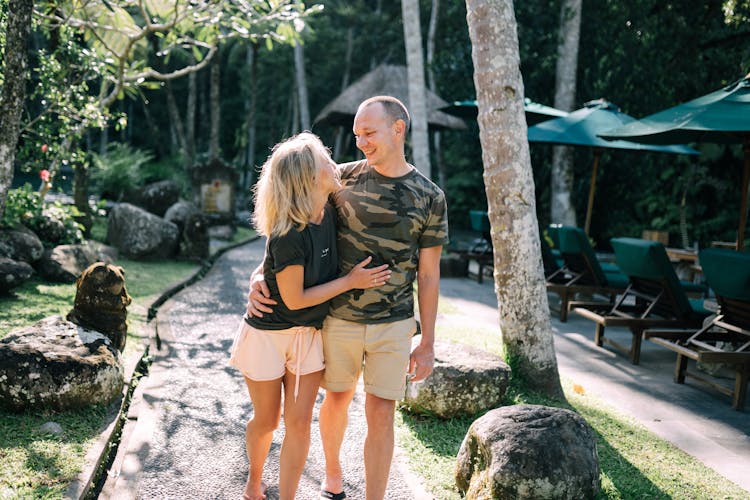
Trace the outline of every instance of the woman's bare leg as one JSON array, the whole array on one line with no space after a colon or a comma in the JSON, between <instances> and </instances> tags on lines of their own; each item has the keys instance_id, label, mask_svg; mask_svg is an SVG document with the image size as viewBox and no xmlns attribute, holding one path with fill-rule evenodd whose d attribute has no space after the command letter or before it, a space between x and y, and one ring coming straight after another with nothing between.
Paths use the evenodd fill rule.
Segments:
<instances>
[{"instance_id":1,"label":"woman's bare leg","mask_svg":"<svg viewBox=\"0 0 750 500\"><path fill-rule=\"evenodd\" d=\"M248 478L243 495L243 500L262 500L266 498L265 491L265 486L262 482L263 467L272 443L274 430L278 427L281 409L281 378L273 381L253 381L245 377L245 379L253 406L253 417L246 425L246 447L249 463L249 471Z\"/></svg>"},{"instance_id":2,"label":"woman's bare leg","mask_svg":"<svg viewBox=\"0 0 750 500\"><path fill-rule=\"evenodd\" d=\"M284 379L284 412L285 434L280 455L279 500L294 500L299 481L307 459L310 441L310 431L313 409L323 372L323 370L306 375L300 377L298 395L295 403L294 396L295 375L287 370Z\"/></svg>"}]
</instances>

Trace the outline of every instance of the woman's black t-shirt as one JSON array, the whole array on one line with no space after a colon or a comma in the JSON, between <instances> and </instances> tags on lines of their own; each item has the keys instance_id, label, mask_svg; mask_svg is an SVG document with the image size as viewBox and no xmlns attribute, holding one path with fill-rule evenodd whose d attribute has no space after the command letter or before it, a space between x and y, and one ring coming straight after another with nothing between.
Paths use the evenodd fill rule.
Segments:
<instances>
[{"instance_id":1,"label":"woman's black t-shirt","mask_svg":"<svg viewBox=\"0 0 750 500\"><path fill-rule=\"evenodd\" d=\"M279 292L276 274L291 265L302 265L304 269L304 289L330 281L338 277L338 263L336 239L335 209L328 203L324 210L324 215L320 225L308 224L302 232L293 229L283 236L270 238L267 242L263 267L264 277L273 299L279 303L272 307L273 313L264 313L262 318L245 316L245 320L253 327L266 330L281 330L299 326L310 326L321 328L324 319L328 312L329 306L328 302L298 310L290 310L284 303Z\"/></svg>"}]
</instances>

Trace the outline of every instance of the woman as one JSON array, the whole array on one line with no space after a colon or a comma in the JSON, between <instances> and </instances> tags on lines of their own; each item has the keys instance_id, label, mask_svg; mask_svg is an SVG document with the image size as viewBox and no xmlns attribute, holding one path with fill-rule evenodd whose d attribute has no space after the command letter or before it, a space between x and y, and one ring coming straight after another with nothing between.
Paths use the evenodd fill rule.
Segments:
<instances>
[{"instance_id":1,"label":"woman","mask_svg":"<svg viewBox=\"0 0 750 500\"><path fill-rule=\"evenodd\" d=\"M260 500L265 498L265 485L261 482L263 466L281 415L281 390L284 392L284 419L286 432L280 454L279 499L293 499L308 453L312 412L324 366L320 327L328 311L328 299L348 290L383 285L391 275L386 265L365 269L371 258L364 260L345 276L337 279L335 212L327 198L340 187L334 163L318 137L309 133L303 133L277 145L264 165L255 190L255 209L253 218L257 231L267 238L263 272L272 297L278 302L273 311L260 318L245 316L232 347L230 364L243 372L255 413L246 428L246 443L250 469L243 500Z\"/></svg>"}]
</instances>

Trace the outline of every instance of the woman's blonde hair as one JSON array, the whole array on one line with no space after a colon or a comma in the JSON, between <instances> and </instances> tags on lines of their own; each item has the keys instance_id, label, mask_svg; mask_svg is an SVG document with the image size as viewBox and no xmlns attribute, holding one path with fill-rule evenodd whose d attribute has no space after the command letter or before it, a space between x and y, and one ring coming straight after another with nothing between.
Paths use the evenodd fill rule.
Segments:
<instances>
[{"instance_id":1,"label":"woman's blonde hair","mask_svg":"<svg viewBox=\"0 0 750 500\"><path fill-rule=\"evenodd\" d=\"M259 180L253 189L255 202L253 217L254 226L261 235L268 237L282 236L294 228L299 231L303 230L312 218L313 202L312 195L314 191L316 170L316 152L327 155L327 150L318 137L310 132L303 132L277 144L262 167Z\"/></svg>"}]
</instances>

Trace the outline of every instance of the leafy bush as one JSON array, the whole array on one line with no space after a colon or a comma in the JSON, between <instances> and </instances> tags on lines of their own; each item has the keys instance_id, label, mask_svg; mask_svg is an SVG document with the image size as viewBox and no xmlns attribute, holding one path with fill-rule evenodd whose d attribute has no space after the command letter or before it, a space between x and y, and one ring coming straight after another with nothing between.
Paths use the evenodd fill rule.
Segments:
<instances>
[{"instance_id":1,"label":"leafy bush","mask_svg":"<svg viewBox=\"0 0 750 500\"><path fill-rule=\"evenodd\" d=\"M143 165L152 160L153 156L145 151L137 149L125 144L111 143L105 156L92 153L93 168L92 179L94 183L94 189L104 198L119 201L135 191L144 184L143 174L141 170Z\"/></svg>"},{"instance_id":2,"label":"leafy bush","mask_svg":"<svg viewBox=\"0 0 750 500\"><path fill-rule=\"evenodd\" d=\"M74 205L64 205L58 201L51 203L45 203L39 193L33 190L29 183L17 189L9 190L6 204L6 208L2 221L3 226L12 227L22 224L35 232L46 246L53 246L59 244L71 244L81 242L83 238L83 228L76 220L81 214Z\"/></svg>"}]
</instances>

